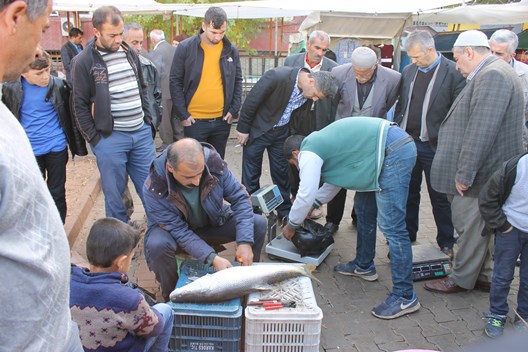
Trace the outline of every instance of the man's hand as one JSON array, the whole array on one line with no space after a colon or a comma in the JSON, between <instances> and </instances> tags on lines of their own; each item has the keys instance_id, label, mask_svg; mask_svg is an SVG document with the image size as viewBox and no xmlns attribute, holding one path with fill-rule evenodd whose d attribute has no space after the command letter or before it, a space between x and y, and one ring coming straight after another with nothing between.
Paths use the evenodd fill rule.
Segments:
<instances>
[{"instance_id":1,"label":"man's hand","mask_svg":"<svg viewBox=\"0 0 528 352\"><path fill-rule=\"evenodd\" d=\"M230 261L218 255L216 255L214 259L212 264L216 272L217 271L218 271L232 267L232 265Z\"/></svg>"},{"instance_id":2,"label":"man's hand","mask_svg":"<svg viewBox=\"0 0 528 352\"><path fill-rule=\"evenodd\" d=\"M239 144L242 146L246 145L247 142L249 138L249 134L243 133L241 133L237 131L237 135Z\"/></svg>"},{"instance_id":3,"label":"man's hand","mask_svg":"<svg viewBox=\"0 0 528 352\"><path fill-rule=\"evenodd\" d=\"M195 123L195 119L191 116L188 117L188 118L182 121L181 122L182 126L184 127L188 127Z\"/></svg>"},{"instance_id":4,"label":"man's hand","mask_svg":"<svg viewBox=\"0 0 528 352\"><path fill-rule=\"evenodd\" d=\"M289 226L289 224L287 224L283 227L282 232L283 230L283 235L286 239L291 241L293 237L295 234L295 229Z\"/></svg>"},{"instance_id":5,"label":"man's hand","mask_svg":"<svg viewBox=\"0 0 528 352\"><path fill-rule=\"evenodd\" d=\"M223 120L227 122L229 124L231 124L235 119L230 112L226 112L228 113L224 116Z\"/></svg>"},{"instance_id":6,"label":"man's hand","mask_svg":"<svg viewBox=\"0 0 528 352\"><path fill-rule=\"evenodd\" d=\"M464 196L463 192L467 191L469 188L469 186L464 185L456 181L455 180L455 184L457 191L462 198Z\"/></svg>"},{"instance_id":7,"label":"man's hand","mask_svg":"<svg viewBox=\"0 0 528 352\"><path fill-rule=\"evenodd\" d=\"M254 256L253 251L251 245L247 244L239 244L241 245L237 245L236 254L236 260L244 266L247 266L252 265Z\"/></svg>"}]
</instances>

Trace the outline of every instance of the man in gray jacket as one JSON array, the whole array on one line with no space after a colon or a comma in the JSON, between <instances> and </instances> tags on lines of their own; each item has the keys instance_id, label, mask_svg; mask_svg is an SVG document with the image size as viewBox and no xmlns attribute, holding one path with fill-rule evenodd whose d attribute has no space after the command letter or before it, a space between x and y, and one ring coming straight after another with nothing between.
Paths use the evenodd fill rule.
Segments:
<instances>
[{"instance_id":1,"label":"man in gray jacket","mask_svg":"<svg viewBox=\"0 0 528 352\"><path fill-rule=\"evenodd\" d=\"M468 83L455 100L440 127L438 138L438 145L431 171L431 184L436 191L446 193L451 203L453 225L459 236L457 243L459 248L455 257L452 274L442 279L431 281L425 284L426 289L434 292L453 293L475 288L489 291L492 271L491 253L488 246L491 236L481 237L485 224L478 207L478 195L482 187L492 174L507 160L523 151L522 140L522 129L524 121L524 99L521 85L515 71L505 62L491 55L487 37L480 31L470 30L460 34L454 44L453 53L457 68L466 78Z\"/></svg>"},{"instance_id":2,"label":"man in gray jacket","mask_svg":"<svg viewBox=\"0 0 528 352\"><path fill-rule=\"evenodd\" d=\"M171 143L184 137L183 128L173 109L173 105L169 85L169 81L170 71L176 49L166 41L164 32L159 29L155 29L150 32L150 37L151 41L154 46L153 50L149 56L156 66L160 75L161 83L163 112L159 129L159 134L162 141L161 147L156 148L157 152L161 152Z\"/></svg>"},{"instance_id":3,"label":"man in gray jacket","mask_svg":"<svg viewBox=\"0 0 528 352\"><path fill-rule=\"evenodd\" d=\"M386 118L388 112L396 102L401 75L400 73L380 65L375 51L366 47L357 47L351 55L351 63L338 66L331 71L336 78L339 88L337 100L338 104L335 119L357 116L365 116ZM372 260L374 252L375 232L375 217L367 222L371 225L365 226L359 219L361 212L373 214L372 206L367 208L367 204L373 205L374 196L372 192L356 193L354 202L358 220L358 232L363 233L370 232L369 238L374 240L368 247L372 249ZM328 205L328 211L326 228L333 232L337 231L340 222L343 216L346 198L346 190L342 189ZM357 204L361 204L362 209L358 209Z\"/></svg>"}]
</instances>

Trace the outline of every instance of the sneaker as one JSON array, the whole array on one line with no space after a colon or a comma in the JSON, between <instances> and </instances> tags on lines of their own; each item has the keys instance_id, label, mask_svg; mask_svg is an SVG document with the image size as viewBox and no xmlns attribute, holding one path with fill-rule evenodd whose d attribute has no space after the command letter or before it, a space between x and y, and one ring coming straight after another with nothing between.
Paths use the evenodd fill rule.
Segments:
<instances>
[{"instance_id":1,"label":"sneaker","mask_svg":"<svg viewBox=\"0 0 528 352\"><path fill-rule=\"evenodd\" d=\"M391 293L385 301L381 304L374 308L371 312L375 317L382 319L394 319L399 317L405 315L415 312L419 310L421 306L418 300L415 292L413 292L412 298L408 299L404 298Z\"/></svg>"},{"instance_id":2,"label":"sneaker","mask_svg":"<svg viewBox=\"0 0 528 352\"><path fill-rule=\"evenodd\" d=\"M352 276L356 276L361 278L367 281L375 281L378 277L374 263L368 267L369 268L364 269L357 265L356 261L354 260L346 263L337 264L334 268L335 271L342 274Z\"/></svg>"},{"instance_id":3,"label":"sneaker","mask_svg":"<svg viewBox=\"0 0 528 352\"><path fill-rule=\"evenodd\" d=\"M506 316L502 315L494 314L490 312L484 314L484 319L487 319L487 323L485 327L484 331L487 336L491 338L497 338L503 335L505 322L506 322Z\"/></svg>"}]
</instances>

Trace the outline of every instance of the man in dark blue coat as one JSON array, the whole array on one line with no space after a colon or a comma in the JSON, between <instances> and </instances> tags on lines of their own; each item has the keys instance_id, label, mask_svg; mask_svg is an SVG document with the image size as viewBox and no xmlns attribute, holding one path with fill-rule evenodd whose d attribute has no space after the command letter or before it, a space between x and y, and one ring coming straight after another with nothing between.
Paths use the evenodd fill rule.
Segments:
<instances>
[{"instance_id":1,"label":"man in dark blue coat","mask_svg":"<svg viewBox=\"0 0 528 352\"><path fill-rule=\"evenodd\" d=\"M262 216L253 214L251 203L247 193L228 168L226 163L211 145L189 138L185 138L170 145L152 164L150 174L145 183L143 191L149 229L145 237L145 255L149 268L154 271L157 279L160 283L163 297L168 300L169 295L175 287L178 277L175 259L176 250L180 249L203 262L213 266L216 271L231 267L231 261L217 254L213 246L229 242L236 241L236 260L244 265L250 265L259 259L266 232L266 221Z\"/></svg>"}]
</instances>

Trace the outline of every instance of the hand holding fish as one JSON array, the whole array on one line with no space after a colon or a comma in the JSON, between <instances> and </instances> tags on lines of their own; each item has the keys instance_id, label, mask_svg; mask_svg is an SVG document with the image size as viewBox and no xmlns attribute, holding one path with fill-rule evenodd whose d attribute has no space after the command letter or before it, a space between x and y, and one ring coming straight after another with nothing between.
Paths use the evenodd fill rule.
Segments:
<instances>
[{"instance_id":1,"label":"hand holding fish","mask_svg":"<svg viewBox=\"0 0 528 352\"><path fill-rule=\"evenodd\" d=\"M230 261L218 255L216 255L212 263L213 266L216 272L232 267L232 265Z\"/></svg>"},{"instance_id":2,"label":"hand holding fish","mask_svg":"<svg viewBox=\"0 0 528 352\"><path fill-rule=\"evenodd\" d=\"M291 241L291 240L295 234L295 229L289 226L289 224L287 224L282 228L283 236L287 239Z\"/></svg>"},{"instance_id":3,"label":"hand holding fish","mask_svg":"<svg viewBox=\"0 0 528 352\"><path fill-rule=\"evenodd\" d=\"M247 244L239 244L241 245L237 245L236 254L236 260L245 266L250 265L252 265L253 261L253 253L251 245Z\"/></svg>"}]
</instances>

